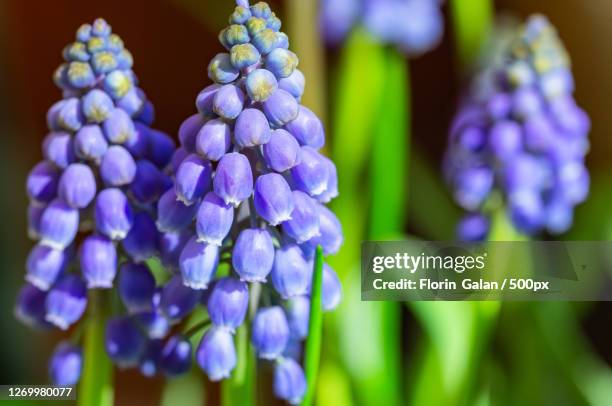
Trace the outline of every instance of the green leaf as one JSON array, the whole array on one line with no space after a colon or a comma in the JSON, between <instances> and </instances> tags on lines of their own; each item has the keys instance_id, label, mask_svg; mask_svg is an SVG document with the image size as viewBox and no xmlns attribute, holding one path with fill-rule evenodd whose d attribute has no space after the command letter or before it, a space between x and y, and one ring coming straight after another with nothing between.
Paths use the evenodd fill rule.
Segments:
<instances>
[{"instance_id":1,"label":"green leaf","mask_svg":"<svg viewBox=\"0 0 612 406\"><path fill-rule=\"evenodd\" d=\"M319 369L321 350L323 317L321 300L322 294L322 290L323 254L321 246L317 246L315 255L310 302L309 331L305 346L304 367L307 384L307 390L302 403L303 406L310 406L313 402L316 391L317 377Z\"/></svg>"},{"instance_id":2,"label":"green leaf","mask_svg":"<svg viewBox=\"0 0 612 406\"><path fill-rule=\"evenodd\" d=\"M456 57L462 68L464 73L477 61L482 50L484 43L488 37L492 27L493 6L491 0L450 0L450 6L451 18L456 49Z\"/></svg>"},{"instance_id":3,"label":"green leaf","mask_svg":"<svg viewBox=\"0 0 612 406\"><path fill-rule=\"evenodd\" d=\"M90 290L90 304L84 341L84 361L83 372L77 398L79 406L110 406L114 405L113 374L112 363L106 354L104 345L105 325L110 307L109 292L100 290Z\"/></svg>"}]
</instances>

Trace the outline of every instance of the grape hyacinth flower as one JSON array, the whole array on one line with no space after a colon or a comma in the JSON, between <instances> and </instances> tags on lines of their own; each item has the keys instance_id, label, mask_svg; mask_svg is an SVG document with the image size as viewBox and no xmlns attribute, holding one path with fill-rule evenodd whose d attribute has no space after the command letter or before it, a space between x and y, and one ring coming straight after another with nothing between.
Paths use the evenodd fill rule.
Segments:
<instances>
[{"instance_id":1,"label":"grape hyacinth flower","mask_svg":"<svg viewBox=\"0 0 612 406\"><path fill-rule=\"evenodd\" d=\"M320 14L320 24L324 38L330 45L336 45L344 40L353 27L360 24L377 40L382 43L394 45L403 52L411 56L418 56L432 49L441 41L444 25L441 7L442 0L322 0Z\"/></svg>"},{"instance_id":2,"label":"grape hyacinth flower","mask_svg":"<svg viewBox=\"0 0 612 406\"><path fill-rule=\"evenodd\" d=\"M172 160L174 188L167 191L158 204L158 226L163 233L160 248L163 261L179 271L172 279L172 292L163 289L161 309L167 313L187 314L198 294L207 307L211 325L195 350L197 363L213 382L229 377L236 364L235 332L252 318L251 342L262 359L275 361L277 368L275 388L278 396L294 403L303 397L306 385L299 363L284 362L282 358L291 337L298 343L305 338L304 319L308 320L308 310L282 305L290 298L308 306L315 248L320 244L327 256L338 252L343 239L341 226L336 217L325 205L337 195L336 169L333 162L319 152L326 142L323 124L312 111L300 104L306 79L298 69L298 57L290 51L288 37L280 31L281 24L267 4L262 2L250 6L241 0L230 17L230 25L219 33L219 41L226 51L216 55L208 64L208 76L215 83L204 88L195 98L197 113L186 118L178 130L180 145ZM323 280L323 308L330 311L339 304L342 289L334 272L326 265ZM300 330L291 333L291 326ZM167 306L171 297L173 306Z\"/></svg>"},{"instance_id":3,"label":"grape hyacinth flower","mask_svg":"<svg viewBox=\"0 0 612 406\"><path fill-rule=\"evenodd\" d=\"M584 161L589 147L588 134L591 125L588 116L576 103L573 96L574 84L568 56L553 26L543 15L533 15L515 34L504 49L499 61L484 69L463 102L451 128L444 168L456 202L469 213L460 222L457 229L458 237L469 242L485 240L490 226L489 209L502 201L507 215L516 230L528 235L534 235L545 231L552 234L564 233L571 227L574 207L586 199L589 188L589 175Z\"/></svg>"},{"instance_id":4,"label":"grape hyacinth flower","mask_svg":"<svg viewBox=\"0 0 612 406\"><path fill-rule=\"evenodd\" d=\"M80 321L88 306L88 289L111 289L114 285L119 263L123 261L119 290L128 312L134 315L134 320L122 321L120 327L144 319L157 335L167 321L154 318L156 309L153 299L155 281L144 261L159 255L155 202L172 185L167 169L175 145L169 136L151 128L154 118L153 106L138 85L138 80L132 69L133 59L120 37L112 32L110 25L102 18L78 28L75 40L64 49L63 61L52 78L62 92L62 99L51 106L47 115L48 133L42 143L43 160L34 167L28 176L26 188L30 201L28 212L29 236L36 241L27 259L26 283L20 292L15 308L16 318L33 327L68 329ZM75 385L79 379L83 355L77 345L61 343L50 360L49 368L52 381L59 385ZM120 363L137 361L135 347L140 330L135 327L131 336L110 322L107 328L108 355ZM149 317L137 312L149 311Z\"/></svg>"}]
</instances>

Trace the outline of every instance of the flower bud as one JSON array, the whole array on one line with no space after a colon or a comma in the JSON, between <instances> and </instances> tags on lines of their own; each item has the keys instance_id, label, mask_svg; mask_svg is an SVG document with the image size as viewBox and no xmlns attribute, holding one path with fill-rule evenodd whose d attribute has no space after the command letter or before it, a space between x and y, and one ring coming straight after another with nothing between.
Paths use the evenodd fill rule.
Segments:
<instances>
[{"instance_id":1,"label":"flower bud","mask_svg":"<svg viewBox=\"0 0 612 406\"><path fill-rule=\"evenodd\" d=\"M50 163L46 161L42 161L37 164L30 172L27 179L27 192L29 197L34 200L40 202L49 202L56 197L60 172Z\"/></svg>"},{"instance_id":2,"label":"flower bud","mask_svg":"<svg viewBox=\"0 0 612 406\"><path fill-rule=\"evenodd\" d=\"M111 72L104 77L103 85L104 91L108 93L113 99L117 100L123 98L133 86L132 82L129 76L122 71L117 70L112 72Z\"/></svg>"},{"instance_id":3,"label":"flower bud","mask_svg":"<svg viewBox=\"0 0 612 406\"><path fill-rule=\"evenodd\" d=\"M250 17L252 16L248 6L248 0L245 5L240 5L236 7L234 11L230 16L229 20L230 24L245 24ZM244 0L239 1L244 2Z\"/></svg>"},{"instance_id":4,"label":"flower bud","mask_svg":"<svg viewBox=\"0 0 612 406\"><path fill-rule=\"evenodd\" d=\"M237 79L239 75L239 70L232 64L230 59L230 55L226 53L219 53L211 60L208 66L208 77L215 82L221 84L225 84L230 83Z\"/></svg>"},{"instance_id":5,"label":"flower bud","mask_svg":"<svg viewBox=\"0 0 612 406\"><path fill-rule=\"evenodd\" d=\"M265 115L260 110L252 108L249 108L242 111L236 120L234 128L234 139L237 145L243 148L257 146L266 144L270 139L271 132Z\"/></svg>"},{"instance_id":6,"label":"flower bud","mask_svg":"<svg viewBox=\"0 0 612 406\"><path fill-rule=\"evenodd\" d=\"M324 192L316 196L317 200L322 203L327 203L338 196L338 185L337 170L335 165L328 157L322 156L327 165L328 169L328 179L327 186Z\"/></svg>"},{"instance_id":7,"label":"flower bud","mask_svg":"<svg viewBox=\"0 0 612 406\"><path fill-rule=\"evenodd\" d=\"M291 219L291 214L294 208L294 202L290 187L281 175L274 173L259 176L255 184L254 197L254 205L258 215L274 226Z\"/></svg>"},{"instance_id":8,"label":"flower bud","mask_svg":"<svg viewBox=\"0 0 612 406\"><path fill-rule=\"evenodd\" d=\"M113 242L105 236L93 235L88 237L82 242L79 253L81 270L86 281L88 289L97 288L111 288L117 269L117 253Z\"/></svg>"},{"instance_id":9,"label":"flower bud","mask_svg":"<svg viewBox=\"0 0 612 406\"><path fill-rule=\"evenodd\" d=\"M136 88L132 87L123 97L117 100L116 104L118 108L123 110L131 117L136 115L140 112L144 105L144 96L141 90Z\"/></svg>"},{"instance_id":10,"label":"flower bud","mask_svg":"<svg viewBox=\"0 0 612 406\"><path fill-rule=\"evenodd\" d=\"M257 64L260 60L261 56L259 52L256 47L249 43L233 45L230 51L230 60L233 66L239 70L245 69L249 67Z\"/></svg>"},{"instance_id":11,"label":"flower bud","mask_svg":"<svg viewBox=\"0 0 612 406\"><path fill-rule=\"evenodd\" d=\"M96 181L93 173L87 165L76 163L68 166L62 175L59 181L58 192L59 197L71 207L79 209L82 209L88 206L94 198L96 193Z\"/></svg>"},{"instance_id":12,"label":"flower bud","mask_svg":"<svg viewBox=\"0 0 612 406\"><path fill-rule=\"evenodd\" d=\"M127 262L122 265L118 277L118 289L119 295L123 303L130 313L151 310L152 301L156 286L154 276L146 265Z\"/></svg>"},{"instance_id":13,"label":"flower bud","mask_svg":"<svg viewBox=\"0 0 612 406\"><path fill-rule=\"evenodd\" d=\"M134 315L134 321L143 333L151 340L158 340L165 337L170 329L170 325L168 319L156 309L146 311L140 312ZM162 348L158 348L159 352Z\"/></svg>"},{"instance_id":14,"label":"flower bud","mask_svg":"<svg viewBox=\"0 0 612 406\"><path fill-rule=\"evenodd\" d=\"M205 372L210 380L214 382L229 377L231 372L235 368L237 361L236 351L233 340L233 337L227 329L219 327L211 327L204 335L196 351L196 360L201 369Z\"/></svg>"},{"instance_id":15,"label":"flower bud","mask_svg":"<svg viewBox=\"0 0 612 406\"><path fill-rule=\"evenodd\" d=\"M245 88L248 95L251 100L257 102L266 100L275 92L278 87L278 83L276 78L270 71L263 69L255 69L247 75L245 83Z\"/></svg>"},{"instance_id":16,"label":"flower bud","mask_svg":"<svg viewBox=\"0 0 612 406\"><path fill-rule=\"evenodd\" d=\"M319 227L320 235L309 240L309 245L316 248L316 245L321 245L325 255L331 255L338 252L343 242L343 237L341 224L333 212L326 207L319 204L317 208L319 219Z\"/></svg>"},{"instance_id":17,"label":"flower bud","mask_svg":"<svg viewBox=\"0 0 612 406\"><path fill-rule=\"evenodd\" d=\"M136 164L132 156L124 147L118 145L114 145L109 147L100 164L100 174L104 183L108 186L122 186L127 185L132 182L136 174Z\"/></svg>"},{"instance_id":18,"label":"flower bud","mask_svg":"<svg viewBox=\"0 0 612 406\"><path fill-rule=\"evenodd\" d=\"M229 120L233 120L239 115L243 108L244 102L244 93L236 85L228 84L219 88L213 99L213 108L214 112L223 118Z\"/></svg>"},{"instance_id":19,"label":"flower bud","mask_svg":"<svg viewBox=\"0 0 612 406\"><path fill-rule=\"evenodd\" d=\"M329 169L327 164L323 157L311 147L305 146L301 148L301 162L291 169L291 175L297 189L302 191L312 196L318 195L324 192L328 186L329 176Z\"/></svg>"},{"instance_id":20,"label":"flower bud","mask_svg":"<svg viewBox=\"0 0 612 406\"><path fill-rule=\"evenodd\" d=\"M154 164L147 160L140 160L136 162L136 172L133 180L129 187L132 196L140 203L145 204L152 203L158 200L161 195L166 189L168 180L166 175L159 170Z\"/></svg>"},{"instance_id":21,"label":"flower bud","mask_svg":"<svg viewBox=\"0 0 612 406\"><path fill-rule=\"evenodd\" d=\"M252 330L251 341L257 352L259 358L273 360L280 356L284 350L289 340L289 329L286 317L282 309L277 306L258 309L252 324Z\"/></svg>"},{"instance_id":22,"label":"flower bud","mask_svg":"<svg viewBox=\"0 0 612 406\"><path fill-rule=\"evenodd\" d=\"M24 284L18 293L14 309L14 315L20 322L30 327L36 328L39 327L49 327L49 324L45 320L45 312L46 314L45 303L47 293L31 284Z\"/></svg>"},{"instance_id":23,"label":"flower bud","mask_svg":"<svg viewBox=\"0 0 612 406\"><path fill-rule=\"evenodd\" d=\"M173 272L178 271L180 254L183 248L192 236L192 232L188 228L177 232L172 232L160 233L158 243L160 254L160 258L164 267Z\"/></svg>"},{"instance_id":24,"label":"flower bud","mask_svg":"<svg viewBox=\"0 0 612 406\"><path fill-rule=\"evenodd\" d=\"M70 386L75 385L78 383L81 373L83 361L83 356L81 348L67 341L61 341L56 347L49 362L49 376L54 385L61 386Z\"/></svg>"},{"instance_id":25,"label":"flower bud","mask_svg":"<svg viewBox=\"0 0 612 406\"><path fill-rule=\"evenodd\" d=\"M63 250L53 248L40 244L36 244L31 250L28 256L26 268L27 268L26 280L33 285L42 290L47 291L63 273L66 267L67 260L67 256Z\"/></svg>"},{"instance_id":26,"label":"flower bud","mask_svg":"<svg viewBox=\"0 0 612 406\"><path fill-rule=\"evenodd\" d=\"M282 48L276 48L269 53L266 59L265 64L266 69L270 71L278 78L285 78L290 76L296 68L298 64L298 57L292 52Z\"/></svg>"},{"instance_id":27,"label":"flower bud","mask_svg":"<svg viewBox=\"0 0 612 406\"><path fill-rule=\"evenodd\" d=\"M285 125L285 129L291 133L301 145L306 145L316 149L322 148L325 142L325 135L322 123L316 115L309 109L303 106L299 106L299 112L296 118Z\"/></svg>"},{"instance_id":28,"label":"flower bud","mask_svg":"<svg viewBox=\"0 0 612 406\"><path fill-rule=\"evenodd\" d=\"M340 281L334 270L326 264L324 263L322 277L322 308L326 311L334 310L340 302L342 298L342 289Z\"/></svg>"},{"instance_id":29,"label":"flower bud","mask_svg":"<svg viewBox=\"0 0 612 406\"><path fill-rule=\"evenodd\" d=\"M196 138L198 133L206 121L201 114L196 113L188 118L183 122L179 128L178 132L178 136L181 146L190 152L195 152L196 142Z\"/></svg>"},{"instance_id":30,"label":"flower bud","mask_svg":"<svg viewBox=\"0 0 612 406\"><path fill-rule=\"evenodd\" d=\"M125 239L122 241L122 245L127 255L135 262L143 262L155 256L157 252L158 231L154 221L148 213L144 212L139 212L134 215L133 224Z\"/></svg>"},{"instance_id":31,"label":"flower bud","mask_svg":"<svg viewBox=\"0 0 612 406\"><path fill-rule=\"evenodd\" d=\"M96 229L101 233L113 240L121 240L125 238L132 227L133 221L133 216L130 204L126 196L120 189L114 188L109 188L101 191L96 198L95 207L95 219Z\"/></svg>"},{"instance_id":32,"label":"flower bud","mask_svg":"<svg viewBox=\"0 0 612 406\"><path fill-rule=\"evenodd\" d=\"M93 123L101 123L109 116L114 109L114 105L112 99L103 91L99 89L91 89L82 99L82 109L84 115L88 122Z\"/></svg>"},{"instance_id":33,"label":"flower bud","mask_svg":"<svg viewBox=\"0 0 612 406\"><path fill-rule=\"evenodd\" d=\"M69 84L74 87L78 89L83 89L92 86L95 82L95 76L93 71L89 63L81 62L71 62L66 73L66 77Z\"/></svg>"},{"instance_id":34,"label":"flower bud","mask_svg":"<svg viewBox=\"0 0 612 406\"><path fill-rule=\"evenodd\" d=\"M489 136L489 146L497 159L501 161L504 161L510 158L521 150L522 146L522 134L520 126L516 123L512 121L499 121L491 128Z\"/></svg>"},{"instance_id":35,"label":"flower bud","mask_svg":"<svg viewBox=\"0 0 612 406\"><path fill-rule=\"evenodd\" d=\"M320 235L319 228L319 214L317 210L317 203L310 197L306 194L300 191L293 191L294 208L291 214L291 218L282 225L283 231L289 236L296 240L297 243L300 244Z\"/></svg>"},{"instance_id":36,"label":"flower bud","mask_svg":"<svg viewBox=\"0 0 612 406\"><path fill-rule=\"evenodd\" d=\"M225 277L217 281L207 302L208 311L211 321L215 326L228 328L232 332L242 324L245 318L249 302L249 293L246 283L231 277Z\"/></svg>"},{"instance_id":37,"label":"flower bud","mask_svg":"<svg viewBox=\"0 0 612 406\"><path fill-rule=\"evenodd\" d=\"M303 256L302 252L298 246L293 244L286 245L276 250L273 267L271 273L271 277L273 285L276 291L284 298L305 294L308 288L311 278L312 273L311 268Z\"/></svg>"},{"instance_id":38,"label":"flower bud","mask_svg":"<svg viewBox=\"0 0 612 406\"><path fill-rule=\"evenodd\" d=\"M185 337L178 335L173 335L166 343L161 350L160 365L162 370L167 377L175 377L188 372L191 366L191 353L192 349L191 342Z\"/></svg>"},{"instance_id":39,"label":"flower bud","mask_svg":"<svg viewBox=\"0 0 612 406\"><path fill-rule=\"evenodd\" d=\"M276 48L279 40L276 32L269 28L267 28L260 31L253 36L252 41L253 45L257 48L261 55L265 55L269 54L272 50Z\"/></svg>"},{"instance_id":40,"label":"flower bud","mask_svg":"<svg viewBox=\"0 0 612 406\"><path fill-rule=\"evenodd\" d=\"M211 118L214 116L213 107L213 103L214 97L217 91L221 86L215 83L208 86L201 91L198 95L196 99L196 107L199 113L203 116L207 118Z\"/></svg>"},{"instance_id":41,"label":"flower bud","mask_svg":"<svg viewBox=\"0 0 612 406\"><path fill-rule=\"evenodd\" d=\"M493 186L494 178L492 171L486 167L475 167L468 168L456 174L455 183L455 199L465 210L475 210L481 206L488 196Z\"/></svg>"},{"instance_id":42,"label":"flower bud","mask_svg":"<svg viewBox=\"0 0 612 406\"><path fill-rule=\"evenodd\" d=\"M105 346L107 354L115 364L122 368L132 367L137 365L146 348L146 342L145 338L132 320L128 317L116 317L109 320L106 325L105 338Z\"/></svg>"},{"instance_id":43,"label":"flower bud","mask_svg":"<svg viewBox=\"0 0 612 406\"><path fill-rule=\"evenodd\" d=\"M28 237L33 240L38 240L40 237L40 221L43 213L47 206L43 204L36 201L31 201L28 205L27 220L28 218Z\"/></svg>"},{"instance_id":44,"label":"flower bud","mask_svg":"<svg viewBox=\"0 0 612 406\"><path fill-rule=\"evenodd\" d=\"M278 89L268 97L263 103L263 111L271 124L276 127L281 127L295 119L297 116L299 111L298 104L294 97L283 89Z\"/></svg>"},{"instance_id":45,"label":"flower bud","mask_svg":"<svg viewBox=\"0 0 612 406\"><path fill-rule=\"evenodd\" d=\"M300 341L303 340L307 337L309 328L310 301L308 297L303 295L301 296L295 296L288 301L285 309L288 321L290 331L290 335L292 339Z\"/></svg>"},{"instance_id":46,"label":"flower bud","mask_svg":"<svg viewBox=\"0 0 612 406\"><path fill-rule=\"evenodd\" d=\"M60 249L64 249L72 243L77 233L79 224L79 211L69 206L60 199L54 199L47 207L41 216L40 227L41 244Z\"/></svg>"},{"instance_id":47,"label":"flower bud","mask_svg":"<svg viewBox=\"0 0 612 406\"><path fill-rule=\"evenodd\" d=\"M145 158L149 154L150 146L150 137L151 129L144 124L139 122L135 122L134 127L135 131L122 145L131 153L134 158L140 159Z\"/></svg>"},{"instance_id":48,"label":"flower bud","mask_svg":"<svg viewBox=\"0 0 612 406\"><path fill-rule=\"evenodd\" d=\"M57 119L60 127L65 130L71 132L75 132L79 130L84 124L85 119L82 114L81 104L78 98L74 98L66 99L58 113Z\"/></svg>"},{"instance_id":49,"label":"flower bud","mask_svg":"<svg viewBox=\"0 0 612 406\"><path fill-rule=\"evenodd\" d=\"M106 152L108 148L108 144L99 125L85 125L76 134L74 140L75 155L82 159L90 160L99 165L99 163Z\"/></svg>"},{"instance_id":50,"label":"flower bud","mask_svg":"<svg viewBox=\"0 0 612 406\"><path fill-rule=\"evenodd\" d=\"M274 260L274 250L272 238L266 230L256 229L246 229L241 231L234 246L232 254L232 263L235 270L243 281L252 282L265 282L266 277L270 272L272 268Z\"/></svg>"},{"instance_id":51,"label":"flower bud","mask_svg":"<svg viewBox=\"0 0 612 406\"><path fill-rule=\"evenodd\" d=\"M183 318L193 310L198 303L200 298L200 291L188 287L183 283L183 279L180 275L176 275L166 283L162 290L160 301L160 308L167 317L172 320L179 320Z\"/></svg>"},{"instance_id":52,"label":"flower bud","mask_svg":"<svg viewBox=\"0 0 612 406\"><path fill-rule=\"evenodd\" d=\"M144 350L139 358L138 363L138 367L143 376L151 378L157 374L159 367L160 357L160 353L163 347L163 340L159 339L151 339L146 341Z\"/></svg>"},{"instance_id":53,"label":"flower bud","mask_svg":"<svg viewBox=\"0 0 612 406\"><path fill-rule=\"evenodd\" d=\"M205 158L214 161L220 160L227 152L231 145L231 130L228 124L219 119L213 119L203 125L197 134L197 137L195 141L195 150Z\"/></svg>"},{"instance_id":54,"label":"flower bud","mask_svg":"<svg viewBox=\"0 0 612 406\"><path fill-rule=\"evenodd\" d=\"M63 132L52 132L46 136L43 142L43 154L44 158L56 166L63 169L75 161L75 155L74 140L70 134Z\"/></svg>"},{"instance_id":55,"label":"flower bud","mask_svg":"<svg viewBox=\"0 0 612 406\"><path fill-rule=\"evenodd\" d=\"M253 191L253 178L250 164L246 156L239 153L228 153L222 157L217 166L213 184L214 192L228 204L235 206L250 197Z\"/></svg>"},{"instance_id":56,"label":"flower bud","mask_svg":"<svg viewBox=\"0 0 612 406\"><path fill-rule=\"evenodd\" d=\"M86 287L81 278L73 274L66 274L58 281L48 293L45 302L46 313L45 320L63 330L67 330L70 326L79 320L85 311L87 304L87 292Z\"/></svg>"},{"instance_id":57,"label":"flower bud","mask_svg":"<svg viewBox=\"0 0 612 406\"><path fill-rule=\"evenodd\" d=\"M290 133L283 129L279 129L272 131L270 139L263 147L263 152L266 163L271 169L277 172L283 172L292 168L298 164L301 160L301 152L299 144Z\"/></svg>"},{"instance_id":58,"label":"flower bud","mask_svg":"<svg viewBox=\"0 0 612 406\"><path fill-rule=\"evenodd\" d=\"M198 237L198 241L205 242L214 245L220 246L230 230L233 223L234 215L234 209L231 205L227 204L213 192L207 193L199 207L196 219L196 230Z\"/></svg>"},{"instance_id":59,"label":"flower bud","mask_svg":"<svg viewBox=\"0 0 612 406\"><path fill-rule=\"evenodd\" d=\"M191 154L183 161L176 172L175 181L175 191L178 200L182 202L186 205L191 205L203 197L205 193L209 191L211 185L212 167L209 161L202 158L196 154Z\"/></svg>"},{"instance_id":60,"label":"flower bud","mask_svg":"<svg viewBox=\"0 0 612 406\"><path fill-rule=\"evenodd\" d=\"M102 124L103 131L108 141L115 144L123 144L133 136L135 132L134 124L129 114L121 108L115 108L110 114L109 116Z\"/></svg>"},{"instance_id":61,"label":"flower bud","mask_svg":"<svg viewBox=\"0 0 612 406\"><path fill-rule=\"evenodd\" d=\"M305 84L305 78L303 74L299 69L295 69L292 74L287 77L283 78L278 81L278 87L286 91L292 95L298 101L300 101L304 92Z\"/></svg>"},{"instance_id":62,"label":"flower bud","mask_svg":"<svg viewBox=\"0 0 612 406\"><path fill-rule=\"evenodd\" d=\"M159 200L158 205L158 214L157 227L162 232L177 232L187 227L192 221L198 209L198 205L194 204L187 206L177 198L174 188L171 188L164 193Z\"/></svg>"},{"instance_id":63,"label":"flower bud","mask_svg":"<svg viewBox=\"0 0 612 406\"><path fill-rule=\"evenodd\" d=\"M300 404L306 392L307 384L304 372L298 363L294 360L290 358L283 358L276 361L274 372L274 393L277 398L284 400L293 405Z\"/></svg>"},{"instance_id":64,"label":"flower bud","mask_svg":"<svg viewBox=\"0 0 612 406\"><path fill-rule=\"evenodd\" d=\"M196 241L197 237L194 236L185 246L182 251L179 260L179 265L184 285L190 288L201 290L207 288L216 271L219 260L219 247L214 245Z\"/></svg>"}]
</instances>

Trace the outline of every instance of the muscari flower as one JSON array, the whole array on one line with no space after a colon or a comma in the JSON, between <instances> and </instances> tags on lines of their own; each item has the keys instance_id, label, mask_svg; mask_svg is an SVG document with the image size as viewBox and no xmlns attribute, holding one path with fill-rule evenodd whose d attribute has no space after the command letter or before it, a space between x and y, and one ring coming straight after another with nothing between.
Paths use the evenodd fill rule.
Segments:
<instances>
[{"instance_id":1,"label":"muscari flower","mask_svg":"<svg viewBox=\"0 0 612 406\"><path fill-rule=\"evenodd\" d=\"M54 326L65 330L79 321L87 307L87 289L112 288L121 256L126 256L128 260L123 267L120 294L130 312L146 310L151 313L157 310L152 302L155 281L146 266L131 263L144 261L158 254L155 202L171 185L170 178L164 173L174 149L171 137L149 127L154 118L152 105L138 85L138 81L132 69L132 56L105 20L98 19L92 24L84 24L77 32L75 40L63 50L64 63L56 70L53 79L65 97L52 105L47 114L48 133L42 143L43 160L32 169L27 180L27 193L31 201L28 210L29 235L37 242L28 256L26 277L27 283L18 296L15 311L16 317L30 325L40 327ZM50 360L50 375L55 384L74 385L79 378L82 357L78 347L61 344ZM126 360L135 361L134 339L122 340L122 328L119 333L109 322L107 348L110 356L122 363ZM139 314L136 317L159 334L163 323L153 317Z\"/></svg>"},{"instance_id":2,"label":"muscari flower","mask_svg":"<svg viewBox=\"0 0 612 406\"><path fill-rule=\"evenodd\" d=\"M411 56L418 56L432 49L440 42L444 27L440 0L325 0L321 2L320 23L324 38L328 43L335 45L343 41L351 30L360 23L374 38L382 43L394 45L403 52Z\"/></svg>"},{"instance_id":3,"label":"muscari flower","mask_svg":"<svg viewBox=\"0 0 612 406\"><path fill-rule=\"evenodd\" d=\"M289 50L288 37L280 31L280 22L265 2L252 5L242 1L230 16L230 25L219 33L219 40L227 52L217 54L208 64L208 75L215 83L204 88L195 98L197 113L186 118L178 130L180 146L172 158L174 186L159 200L157 223L162 233L158 244L163 263L178 271L162 294L162 311L175 320L190 312L195 301L200 300L206 304L212 325L195 350L197 363L213 381L229 377L237 361L233 334L245 321L253 285L258 283L272 302L255 313L252 329L252 342L263 359L275 360L282 356L292 335L298 342L304 338L304 308L292 315L292 323L301 330L291 334L288 320L289 308L282 305L286 299L302 297L308 302L315 247L320 243L327 255L336 254L342 242L342 231L337 217L323 205L338 195L335 165L319 151L325 145L325 133L322 123L312 111L300 104L305 82L303 74L297 68L299 57ZM293 367L279 367L277 395L294 403L302 397L305 386ZM336 307L341 295L338 278L325 276L325 309ZM221 263L231 266L219 271Z\"/></svg>"},{"instance_id":4,"label":"muscari flower","mask_svg":"<svg viewBox=\"0 0 612 406\"><path fill-rule=\"evenodd\" d=\"M573 97L574 85L567 54L554 28L545 17L536 15L529 18L505 46L497 61L484 69L463 102L451 128L444 168L456 202L469 213L458 223L457 232L459 238L469 241L481 241L487 237L490 222L488 209L501 201L512 224L518 231L531 235L546 231L552 234L564 233L571 226L574 207L586 199L589 187L589 176L585 164L585 155L589 147L588 136L590 124L587 114L577 105Z\"/></svg>"}]
</instances>

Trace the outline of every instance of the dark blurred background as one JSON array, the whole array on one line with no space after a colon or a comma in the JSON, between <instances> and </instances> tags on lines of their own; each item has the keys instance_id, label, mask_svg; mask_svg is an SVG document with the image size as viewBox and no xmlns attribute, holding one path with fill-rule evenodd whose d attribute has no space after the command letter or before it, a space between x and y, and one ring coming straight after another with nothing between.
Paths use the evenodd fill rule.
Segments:
<instances>
[{"instance_id":1,"label":"dark blurred background","mask_svg":"<svg viewBox=\"0 0 612 406\"><path fill-rule=\"evenodd\" d=\"M27 240L25 179L30 168L41 159L40 142L46 134L45 114L49 106L62 96L50 77L61 61L61 49L73 38L75 30L83 23L103 16L123 39L134 56L136 73L157 111L156 127L175 136L181 120L194 113L194 97L209 81L206 75L207 62L219 51L217 32L224 24L232 2L215 0L113 0L95 1L64 0L44 1L0 0L0 214L0 332L0 383L46 383L46 359L59 335L32 332L15 321L12 314L13 302L24 273L24 262L31 243ZM612 127L612 26L612 1L606 0L498 0L495 9L524 17L534 12L543 12L555 24L572 57L579 104L589 113L592 121L592 149L587 160L595 184L607 185L612 191L612 139L608 129ZM446 132L461 85L453 61L453 45L447 30L442 45L419 59L411 61L413 90L413 143L432 168L438 168L446 141ZM607 239L612 211L612 192L595 194L589 202L578 208L575 230L567 237L586 240ZM612 366L612 304L599 303L579 305L584 309L583 327L595 350ZM116 381L119 404L134 404L137 397L142 404L154 404L161 385L153 385L136 373L122 373ZM269 1L278 14L283 15L283 1ZM409 231L418 234L422 229L409 218ZM338 59L331 49L326 55L330 66Z\"/></svg>"}]
</instances>

